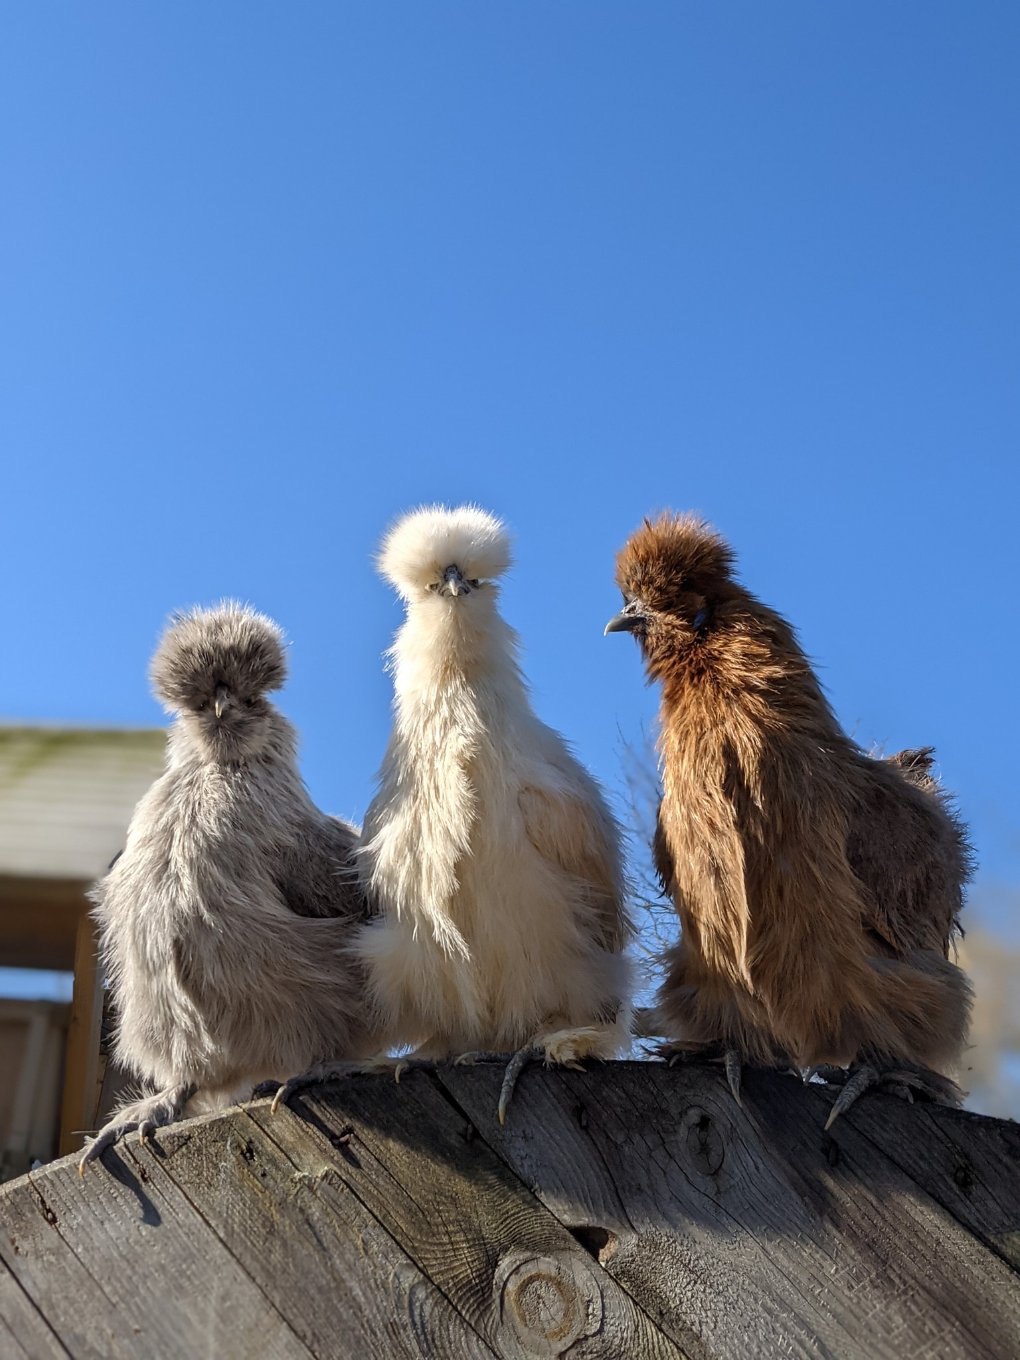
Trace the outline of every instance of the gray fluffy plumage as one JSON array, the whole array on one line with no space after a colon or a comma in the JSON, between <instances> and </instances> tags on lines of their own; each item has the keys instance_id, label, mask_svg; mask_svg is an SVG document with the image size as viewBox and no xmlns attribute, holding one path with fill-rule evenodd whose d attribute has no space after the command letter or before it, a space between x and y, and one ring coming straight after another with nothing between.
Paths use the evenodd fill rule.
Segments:
<instances>
[{"instance_id":1,"label":"gray fluffy plumage","mask_svg":"<svg viewBox=\"0 0 1020 1360\"><path fill-rule=\"evenodd\" d=\"M151 673L156 693L177 717L169 735L167 769L137 805L124 852L92 893L103 955L119 1018L115 1059L158 1094L121 1110L85 1153L89 1160L127 1130L170 1121L193 1095L189 1111L221 1107L248 1094L263 1079L281 1080L324 1059L365 1056L373 1047L364 1028L363 975L348 949L352 933L367 914L353 862L359 835L353 826L322 814L311 801L296 767L294 730L266 697L286 676L282 637L273 621L244 606L230 602L174 617L153 658Z\"/></svg>"}]
</instances>

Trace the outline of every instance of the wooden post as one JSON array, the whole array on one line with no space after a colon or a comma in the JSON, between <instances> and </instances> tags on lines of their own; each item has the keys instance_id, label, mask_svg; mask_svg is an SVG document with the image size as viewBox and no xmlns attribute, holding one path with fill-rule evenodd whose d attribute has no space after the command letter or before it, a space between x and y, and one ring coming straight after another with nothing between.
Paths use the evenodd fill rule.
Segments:
<instances>
[{"instance_id":1,"label":"wooden post","mask_svg":"<svg viewBox=\"0 0 1020 1360\"><path fill-rule=\"evenodd\" d=\"M92 1130L96 1107L100 1035L103 1004L103 981L99 965L97 934L87 907L83 902L76 933L72 1005L66 1047L60 1133L60 1155L81 1150L83 1132Z\"/></svg>"}]
</instances>

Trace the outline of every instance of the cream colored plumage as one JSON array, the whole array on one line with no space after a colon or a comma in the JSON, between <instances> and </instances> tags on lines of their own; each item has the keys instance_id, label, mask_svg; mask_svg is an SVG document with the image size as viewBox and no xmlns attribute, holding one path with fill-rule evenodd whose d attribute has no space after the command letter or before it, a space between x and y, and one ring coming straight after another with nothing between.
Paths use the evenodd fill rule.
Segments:
<instances>
[{"instance_id":1,"label":"cream colored plumage","mask_svg":"<svg viewBox=\"0 0 1020 1360\"><path fill-rule=\"evenodd\" d=\"M412 512L398 523L383 543L379 568L404 599L407 616L389 656L395 690L395 724L380 774L379 790L366 816L359 860L362 885L378 917L361 931L360 945L383 1028L392 1045L411 1044L422 1058L443 1058L474 1050L530 1050L548 1061L570 1063L587 1056L613 1057L627 1041L628 966L623 952L629 935L617 826L596 783L575 759L562 738L535 716L517 660L517 638L498 612L496 579L510 566L509 540L501 522L479 509L435 507Z\"/></svg>"}]
</instances>

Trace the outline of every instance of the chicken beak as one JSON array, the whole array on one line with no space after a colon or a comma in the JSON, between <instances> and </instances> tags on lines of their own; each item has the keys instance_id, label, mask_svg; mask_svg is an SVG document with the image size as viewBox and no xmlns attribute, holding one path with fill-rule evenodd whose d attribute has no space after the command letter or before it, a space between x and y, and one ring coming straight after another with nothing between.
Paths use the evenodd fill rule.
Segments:
<instances>
[{"instance_id":1,"label":"chicken beak","mask_svg":"<svg viewBox=\"0 0 1020 1360\"><path fill-rule=\"evenodd\" d=\"M220 684L216 688L214 700L214 710L216 718L220 719L230 700L230 690L224 685Z\"/></svg>"},{"instance_id":2,"label":"chicken beak","mask_svg":"<svg viewBox=\"0 0 1020 1360\"><path fill-rule=\"evenodd\" d=\"M445 569L441 592L455 598L461 594L470 594L470 588L460 570L456 565L450 565Z\"/></svg>"},{"instance_id":3,"label":"chicken beak","mask_svg":"<svg viewBox=\"0 0 1020 1360\"><path fill-rule=\"evenodd\" d=\"M643 621L643 617L638 614L622 611L608 621L604 629L604 636L614 633L634 631Z\"/></svg>"}]
</instances>

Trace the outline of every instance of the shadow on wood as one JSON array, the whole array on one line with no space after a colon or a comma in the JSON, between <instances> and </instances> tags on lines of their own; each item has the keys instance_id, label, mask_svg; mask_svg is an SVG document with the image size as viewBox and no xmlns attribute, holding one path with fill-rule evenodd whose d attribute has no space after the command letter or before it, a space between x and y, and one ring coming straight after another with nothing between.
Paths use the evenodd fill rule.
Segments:
<instances>
[{"instance_id":1,"label":"shadow on wood","mask_svg":"<svg viewBox=\"0 0 1020 1360\"><path fill-rule=\"evenodd\" d=\"M133 1142L107 1154L83 1183L69 1158L0 1189L0 1347L4 1355L448 1357L476 1356L669 1357L1004 1357L1020 1350L1020 1127L976 1116L869 1096L826 1135L821 1130L830 1095L785 1076L748 1073L741 1110L714 1068L623 1062L576 1072L527 1070L504 1129L495 1118L499 1068L446 1068L332 1083L273 1116L265 1101L165 1130L156 1149Z\"/></svg>"}]
</instances>

